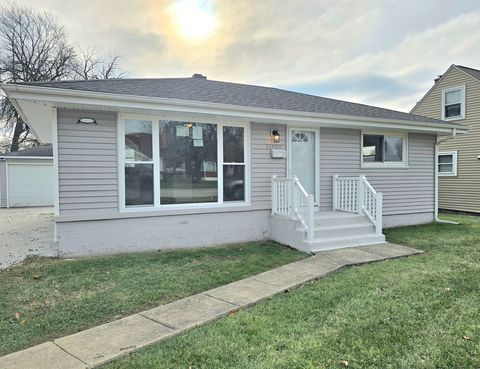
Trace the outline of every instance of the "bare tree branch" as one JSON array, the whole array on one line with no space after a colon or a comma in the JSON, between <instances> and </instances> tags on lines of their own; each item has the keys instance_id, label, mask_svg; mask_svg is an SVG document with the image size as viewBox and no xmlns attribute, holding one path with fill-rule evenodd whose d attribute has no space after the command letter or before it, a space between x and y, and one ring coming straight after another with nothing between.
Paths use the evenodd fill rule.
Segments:
<instances>
[{"instance_id":1,"label":"bare tree branch","mask_svg":"<svg viewBox=\"0 0 480 369\"><path fill-rule=\"evenodd\" d=\"M98 55L97 49L93 49L83 50L81 48L76 58L76 61L72 69L74 79L101 79L122 78L124 74L119 65L120 55L112 56L108 59L104 59Z\"/></svg>"},{"instance_id":2,"label":"bare tree branch","mask_svg":"<svg viewBox=\"0 0 480 369\"><path fill-rule=\"evenodd\" d=\"M49 13L35 11L27 7L13 4L0 8L0 83L13 83L43 81L51 81L69 79L97 79L120 78L124 75L119 66L119 56L115 56L105 59L100 56L95 49L81 50L77 53L68 41L64 27ZM0 94L0 127L13 132L10 150L15 151L23 144L34 144L36 140L31 136L29 126L20 117L8 99Z\"/></svg>"}]
</instances>

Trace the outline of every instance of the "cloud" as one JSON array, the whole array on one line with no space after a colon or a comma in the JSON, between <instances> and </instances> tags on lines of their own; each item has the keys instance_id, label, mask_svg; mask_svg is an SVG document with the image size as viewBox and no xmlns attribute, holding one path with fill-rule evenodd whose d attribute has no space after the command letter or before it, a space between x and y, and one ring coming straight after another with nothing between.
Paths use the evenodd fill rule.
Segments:
<instances>
[{"instance_id":1,"label":"cloud","mask_svg":"<svg viewBox=\"0 0 480 369\"><path fill-rule=\"evenodd\" d=\"M17 0L35 8L52 11L65 26L73 41L84 48L93 47L108 54L112 52L123 55L122 62L132 77L190 76L194 72L202 73L213 79L287 87L306 92L408 111L433 83L433 78L447 69L452 62L480 68L480 51L477 46L480 40L480 5L477 0L455 1L451 0L395 1L373 0L305 0L301 1L255 0L230 1L226 0L200 0L208 5L216 19L215 31L211 37L200 40L185 39L178 28L178 19L172 19L171 5L177 0L84 0L75 2L62 0Z\"/></svg>"}]
</instances>

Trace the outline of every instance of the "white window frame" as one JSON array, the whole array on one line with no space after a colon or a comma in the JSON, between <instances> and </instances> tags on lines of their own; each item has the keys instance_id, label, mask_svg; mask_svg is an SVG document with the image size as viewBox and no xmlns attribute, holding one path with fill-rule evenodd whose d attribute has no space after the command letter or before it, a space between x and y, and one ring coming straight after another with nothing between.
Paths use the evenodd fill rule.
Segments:
<instances>
[{"instance_id":1,"label":"white window frame","mask_svg":"<svg viewBox=\"0 0 480 369\"><path fill-rule=\"evenodd\" d=\"M437 157L437 170L438 176L443 176L448 177L457 176L457 171L458 153L455 149L454 151L446 151L438 152ZM439 157L445 155L451 155L452 157L452 172L441 172L440 173L439 168L441 164L439 161Z\"/></svg>"},{"instance_id":2,"label":"white window frame","mask_svg":"<svg viewBox=\"0 0 480 369\"><path fill-rule=\"evenodd\" d=\"M157 183L156 180L155 172L159 167L159 158L155 158L155 142L157 139L157 145L159 140L158 135L159 131L159 125L154 123L154 119L145 117L140 118L136 117L129 116L122 119L122 134L123 138L122 143L122 167L119 169L123 176L123 200L121 200L123 203L123 208L129 209L130 208L137 208L152 209L159 201L159 197L157 200L157 194L155 190L155 187ZM154 204L150 205L126 205L125 188L125 164L147 164L153 166L154 182L154 192L153 194ZM127 160L125 157L125 119L135 120L139 120L151 122L152 128L152 156L151 160L140 161L138 160Z\"/></svg>"},{"instance_id":3,"label":"white window frame","mask_svg":"<svg viewBox=\"0 0 480 369\"><path fill-rule=\"evenodd\" d=\"M442 99L441 110L442 108L441 114L442 120L450 121L457 120L465 119L465 112L466 108L465 101L465 85L443 89L442 92ZM445 113L446 93L450 92L454 92L452 91L460 91L460 114L459 116L449 117L445 117Z\"/></svg>"},{"instance_id":4,"label":"white window frame","mask_svg":"<svg viewBox=\"0 0 480 369\"><path fill-rule=\"evenodd\" d=\"M117 158L118 164L119 208L120 212L137 212L157 210L171 210L172 212L180 210L187 210L244 207L249 207L251 204L251 185L250 162L250 123L242 121L234 121L227 119L224 120L216 118L196 118L188 117L182 118L181 116L169 117L157 115L118 114L117 125ZM196 123L216 124L217 128L217 144L218 202L182 204L160 204L160 153L159 122L164 120L181 121L190 121ZM125 160L125 119L147 120L152 122L152 139L154 182L154 205L126 206L125 189L125 164L133 162ZM223 166L232 163L223 163L223 126L234 127L244 127L244 163L235 163L245 166L245 201L223 201Z\"/></svg>"},{"instance_id":5,"label":"white window frame","mask_svg":"<svg viewBox=\"0 0 480 369\"><path fill-rule=\"evenodd\" d=\"M361 132L360 139L360 155L361 159L360 164L361 168L408 168L409 158L409 146L408 139L409 137L408 132L400 131L392 131L366 130ZM363 147L364 135L375 135L399 137L403 138L403 145L402 150L403 156L401 162L364 162L363 157Z\"/></svg>"}]
</instances>

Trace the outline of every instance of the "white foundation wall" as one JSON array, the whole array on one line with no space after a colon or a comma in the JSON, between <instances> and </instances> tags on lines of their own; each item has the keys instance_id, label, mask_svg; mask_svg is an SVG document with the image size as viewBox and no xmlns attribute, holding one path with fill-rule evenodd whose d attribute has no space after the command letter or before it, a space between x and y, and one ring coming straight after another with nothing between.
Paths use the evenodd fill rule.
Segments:
<instances>
[{"instance_id":1,"label":"white foundation wall","mask_svg":"<svg viewBox=\"0 0 480 369\"><path fill-rule=\"evenodd\" d=\"M434 212L425 212L423 213L402 214L398 215L384 215L383 220L383 228L390 228L403 226L424 224L431 223L435 221L435 216Z\"/></svg>"},{"instance_id":2,"label":"white foundation wall","mask_svg":"<svg viewBox=\"0 0 480 369\"><path fill-rule=\"evenodd\" d=\"M56 222L56 233L60 257L67 257L114 254L140 251L187 248L213 246L231 243L265 240L270 238L269 227L269 220L270 212L265 210L243 211L224 213L212 213L189 215L176 215L166 216L68 222Z\"/></svg>"}]
</instances>

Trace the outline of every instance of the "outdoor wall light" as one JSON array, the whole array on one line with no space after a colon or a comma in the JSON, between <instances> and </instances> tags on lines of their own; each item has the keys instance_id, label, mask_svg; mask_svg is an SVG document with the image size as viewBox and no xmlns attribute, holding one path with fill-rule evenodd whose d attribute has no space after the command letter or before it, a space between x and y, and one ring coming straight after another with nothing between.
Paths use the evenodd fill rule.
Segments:
<instances>
[{"instance_id":1,"label":"outdoor wall light","mask_svg":"<svg viewBox=\"0 0 480 369\"><path fill-rule=\"evenodd\" d=\"M80 124L97 124L97 121L93 118L86 117L82 117L78 119L77 123Z\"/></svg>"},{"instance_id":2,"label":"outdoor wall light","mask_svg":"<svg viewBox=\"0 0 480 369\"><path fill-rule=\"evenodd\" d=\"M280 135L278 129L273 129L271 133L272 138L272 142L275 143L280 143Z\"/></svg>"}]
</instances>

